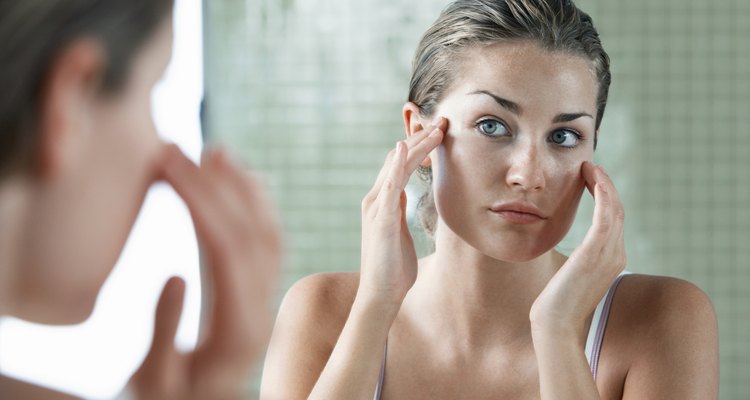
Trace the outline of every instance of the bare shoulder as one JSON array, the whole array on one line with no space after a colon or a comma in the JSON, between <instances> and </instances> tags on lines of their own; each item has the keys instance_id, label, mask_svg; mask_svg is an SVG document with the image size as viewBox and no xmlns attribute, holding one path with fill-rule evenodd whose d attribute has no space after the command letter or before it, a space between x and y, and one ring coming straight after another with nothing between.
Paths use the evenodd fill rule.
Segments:
<instances>
[{"instance_id":1,"label":"bare shoulder","mask_svg":"<svg viewBox=\"0 0 750 400\"><path fill-rule=\"evenodd\" d=\"M347 319L357 291L359 280L359 273L319 273L302 278L289 289L283 300L276 320L264 365L261 386L261 399L303 399L307 397L316 383L330 356Z\"/></svg>"},{"instance_id":2,"label":"bare shoulder","mask_svg":"<svg viewBox=\"0 0 750 400\"><path fill-rule=\"evenodd\" d=\"M613 317L619 314L634 329L641 329L647 332L652 339L660 339L675 333L686 333L679 330L688 324L694 328L698 327L709 328L716 323L716 315L711 301L708 295L694 284L682 279L660 276L633 274L624 277L618 287L613 306Z\"/></svg>"},{"instance_id":3,"label":"bare shoulder","mask_svg":"<svg viewBox=\"0 0 750 400\"><path fill-rule=\"evenodd\" d=\"M715 311L709 296L697 286L685 280L668 277L634 274L623 277L614 298L607 330L609 343L605 342L604 347L611 345L611 353L618 353L620 364L626 374L625 393L631 393L626 398L664 398L703 399L716 398L718 387L718 325Z\"/></svg>"},{"instance_id":4,"label":"bare shoulder","mask_svg":"<svg viewBox=\"0 0 750 400\"><path fill-rule=\"evenodd\" d=\"M359 280L359 273L351 272L337 272L335 273L319 273L302 278L290 288L281 304L278 318L291 319L297 324L305 325L305 328L314 329L318 337L330 339L332 348L347 319L357 291Z\"/></svg>"}]
</instances>

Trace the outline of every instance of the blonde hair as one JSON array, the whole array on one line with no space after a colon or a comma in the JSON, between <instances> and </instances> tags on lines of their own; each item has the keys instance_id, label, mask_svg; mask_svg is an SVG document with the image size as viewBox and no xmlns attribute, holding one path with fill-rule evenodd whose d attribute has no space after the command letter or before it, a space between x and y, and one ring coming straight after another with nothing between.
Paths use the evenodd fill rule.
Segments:
<instances>
[{"instance_id":1,"label":"blonde hair","mask_svg":"<svg viewBox=\"0 0 750 400\"><path fill-rule=\"evenodd\" d=\"M529 40L537 43L545 49L578 55L591 61L598 81L596 128L600 126L607 100L611 77L608 55L603 48L598 34L589 15L579 9L569 0L456 0L447 6L421 39L414 58L410 83L408 101L415 103L423 116L430 118L455 77L456 63L460 58L460 53L469 47L506 41ZM427 234L432 237L434 233L437 217L432 190L428 189L426 194L419 200L418 211L420 221ZM430 167L420 167L419 174L431 189L432 172Z\"/></svg>"}]
</instances>

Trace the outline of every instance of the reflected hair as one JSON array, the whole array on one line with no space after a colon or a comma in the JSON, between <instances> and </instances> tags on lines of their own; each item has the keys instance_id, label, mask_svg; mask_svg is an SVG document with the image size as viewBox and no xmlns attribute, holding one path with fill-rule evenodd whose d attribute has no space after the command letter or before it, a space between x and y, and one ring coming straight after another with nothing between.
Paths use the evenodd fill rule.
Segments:
<instances>
[{"instance_id":1,"label":"reflected hair","mask_svg":"<svg viewBox=\"0 0 750 400\"><path fill-rule=\"evenodd\" d=\"M38 142L37 124L42 86L50 68L61 51L77 39L90 38L100 43L105 53L106 67L100 82L100 92L104 94L117 92L125 82L135 54L155 32L157 27L172 12L174 0L0 0L0 86L2 90L0 97L0 180L11 173L31 167Z\"/></svg>"},{"instance_id":2,"label":"reflected hair","mask_svg":"<svg viewBox=\"0 0 750 400\"><path fill-rule=\"evenodd\" d=\"M604 50L598 33L589 15L579 9L569 0L457 0L448 5L425 33L419 44L413 61L408 100L417 105L422 116L428 119L433 116L446 91L452 84L461 61L461 55L467 48L509 41L532 41L549 51L556 51L580 56L591 62L592 69L598 82L596 126L598 131L605 110L611 78L609 57ZM420 200L417 209L420 222L428 236L434 237L437 220L437 213L431 188L432 180L432 168L419 166L419 175L427 184L427 191Z\"/></svg>"}]
</instances>

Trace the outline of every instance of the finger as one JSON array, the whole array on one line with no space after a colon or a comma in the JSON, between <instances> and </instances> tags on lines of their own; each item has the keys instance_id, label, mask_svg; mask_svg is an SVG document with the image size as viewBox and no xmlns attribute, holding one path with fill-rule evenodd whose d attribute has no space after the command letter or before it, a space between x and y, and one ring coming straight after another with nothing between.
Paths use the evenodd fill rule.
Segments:
<instances>
[{"instance_id":1,"label":"finger","mask_svg":"<svg viewBox=\"0 0 750 400\"><path fill-rule=\"evenodd\" d=\"M242 196L246 197L250 197L254 190L256 182L254 178L247 169L240 165L240 163L233 157L229 153L225 148L219 146L215 151L210 161L210 170L218 175L216 177L229 182L229 187L237 189Z\"/></svg>"},{"instance_id":2,"label":"finger","mask_svg":"<svg viewBox=\"0 0 750 400\"><path fill-rule=\"evenodd\" d=\"M605 186L607 190L612 203L612 210L614 214L614 221L620 225L623 225L624 221L624 207L620 198L620 196L614 183L602 166L599 166L599 170L602 176L600 181L604 182Z\"/></svg>"},{"instance_id":3,"label":"finger","mask_svg":"<svg viewBox=\"0 0 750 400\"><path fill-rule=\"evenodd\" d=\"M390 169L392 159L396 151L395 148L389 151L379 172L373 185L370 190L363 199L362 206L363 204L363 211L369 208L370 206L376 199L386 175Z\"/></svg>"},{"instance_id":4,"label":"finger","mask_svg":"<svg viewBox=\"0 0 750 400\"><path fill-rule=\"evenodd\" d=\"M607 195L610 201L612 240L606 246L605 251L608 258L613 260L617 266L624 265L624 252L624 207L617 191L611 179L602 166L597 167L599 176L599 180L603 186L607 189Z\"/></svg>"},{"instance_id":5,"label":"finger","mask_svg":"<svg viewBox=\"0 0 750 400\"><path fill-rule=\"evenodd\" d=\"M436 128L428 135L409 149L405 169L407 176L410 176L429 154L433 150L441 143L444 137L444 132L440 128Z\"/></svg>"},{"instance_id":6,"label":"finger","mask_svg":"<svg viewBox=\"0 0 750 400\"><path fill-rule=\"evenodd\" d=\"M225 149L219 149L215 155L212 165L212 171L216 174L216 178L224 183L226 196L236 205L236 212L248 214L255 229L250 230L257 236L264 237L272 233L276 238L280 232L281 225L279 215L260 176L249 172L233 159Z\"/></svg>"},{"instance_id":7,"label":"finger","mask_svg":"<svg viewBox=\"0 0 750 400\"><path fill-rule=\"evenodd\" d=\"M594 195L594 187L596 183L596 166L592 163L588 161L584 161L581 167L581 173L585 184L587 188L592 196Z\"/></svg>"},{"instance_id":8,"label":"finger","mask_svg":"<svg viewBox=\"0 0 750 400\"><path fill-rule=\"evenodd\" d=\"M399 211L401 193L404 185L404 167L406 162L407 150L406 144L402 141L399 141L396 148L396 151L391 162L390 168L375 201L378 206L375 217L381 213L386 213L390 216Z\"/></svg>"},{"instance_id":9,"label":"finger","mask_svg":"<svg viewBox=\"0 0 750 400\"><path fill-rule=\"evenodd\" d=\"M622 233L622 229L624 224L624 209L618 193L613 182L602 166L597 166L596 171L598 185L601 185L606 194L610 216L611 226L614 232L619 234Z\"/></svg>"},{"instance_id":10,"label":"finger","mask_svg":"<svg viewBox=\"0 0 750 400\"><path fill-rule=\"evenodd\" d=\"M425 129L416 134L411 136L405 141L406 147L406 158L404 172L405 179L403 179L401 187L403 189L408 182L408 178L431 152L442 142L447 124L447 119L441 117L437 125L431 128Z\"/></svg>"},{"instance_id":11,"label":"finger","mask_svg":"<svg viewBox=\"0 0 750 400\"><path fill-rule=\"evenodd\" d=\"M155 368L160 368L165 366L171 356L177 353L174 348L174 340L179 323L183 305L185 286L184 282L181 278L173 277L168 280L163 289L156 309L154 327L154 331L151 346L143 365Z\"/></svg>"},{"instance_id":12,"label":"finger","mask_svg":"<svg viewBox=\"0 0 750 400\"><path fill-rule=\"evenodd\" d=\"M606 244L610 239L611 219L612 215L609 209L610 203L606 189L601 183L594 186L594 201L595 199L593 218L592 224L585 236L581 247L583 252L584 251L593 256L599 256L603 250Z\"/></svg>"},{"instance_id":13,"label":"finger","mask_svg":"<svg viewBox=\"0 0 750 400\"><path fill-rule=\"evenodd\" d=\"M164 178L184 201L190 210L194 220L199 219L211 219L203 217L206 215L211 215L213 210L210 199L213 195L215 191L211 189L213 185L197 165L188 158L175 146L168 146L165 152L162 174ZM203 154L202 162L205 163L207 155Z\"/></svg>"},{"instance_id":14,"label":"finger","mask_svg":"<svg viewBox=\"0 0 750 400\"><path fill-rule=\"evenodd\" d=\"M213 315L218 329L225 325L229 328L247 313L248 308L270 304L274 293L281 259L281 226L278 214L264 187L259 176L243 171L237 162L233 161L225 150L219 148L205 165L211 175L222 182L225 197L232 197L225 200L229 207L221 213L224 221L211 221L215 224L222 224L231 231L236 240L225 239L225 243L214 246L204 246L212 267L210 271L215 285ZM236 253L237 257L225 257L227 253ZM219 262L223 257L233 262ZM206 243L210 243L210 238L205 238ZM217 250L225 255L216 254Z\"/></svg>"},{"instance_id":15,"label":"finger","mask_svg":"<svg viewBox=\"0 0 750 400\"><path fill-rule=\"evenodd\" d=\"M427 154L441 142L448 125L447 118L441 117L438 123L433 127L429 127L418 132L408 137L405 141L409 156L407 174L410 175L422 161L426 158ZM362 203L363 210L368 209L371 204L374 203L391 166L391 162L395 153L395 148L389 152L372 188L365 196ZM423 146L427 146L426 153ZM422 143L427 139L427 144ZM435 133L436 129L441 132Z\"/></svg>"},{"instance_id":16,"label":"finger","mask_svg":"<svg viewBox=\"0 0 750 400\"><path fill-rule=\"evenodd\" d=\"M212 150L204 152L201 160L202 168L196 165L176 148L172 147L167 152L163 175L167 181L184 201L189 210L199 237L211 242L204 248L218 250L215 255L222 255L222 247L232 235L237 233L227 229L227 223L233 222L237 226L247 225L247 220L242 213L237 214L237 210L250 209L246 204L238 203L224 179L216 170L215 162L216 152Z\"/></svg>"},{"instance_id":17,"label":"finger","mask_svg":"<svg viewBox=\"0 0 750 400\"><path fill-rule=\"evenodd\" d=\"M433 132L438 129L445 133L447 125L447 119L443 117L438 118L438 122L433 125L427 125L421 130L411 135L405 140L406 144L409 149L413 148L416 144L420 142L429 136Z\"/></svg>"},{"instance_id":18,"label":"finger","mask_svg":"<svg viewBox=\"0 0 750 400\"><path fill-rule=\"evenodd\" d=\"M249 187L251 182L248 175L242 169L237 162L231 159L227 151L221 147L217 147L203 153L204 155L201 164L201 172L205 177L205 181L212 186L206 188L212 192L211 198L218 202L214 207L220 206L228 211L240 212L251 209L247 203L249 195L251 191Z\"/></svg>"}]
</instances>

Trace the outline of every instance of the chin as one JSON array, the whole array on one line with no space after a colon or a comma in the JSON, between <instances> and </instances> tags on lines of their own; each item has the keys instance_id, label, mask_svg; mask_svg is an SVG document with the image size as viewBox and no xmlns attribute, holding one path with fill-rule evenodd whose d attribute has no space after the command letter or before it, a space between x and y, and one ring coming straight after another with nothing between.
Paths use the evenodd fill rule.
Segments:
<instances>
[{"instance_id":1,"label":"chin","mask_svg":"<svg viewBox=\"0 0 750 400\"><path fill-rule=\"evenodd\" d=\"M478 249L483 253L492 258L500 261L514 263L524 263L529 262L547 253L552 247L507 246L481 246L485 249Z\"/></svg>"},{"instance_id":2,"label":"chin","mask_svg":"<svg viewBox=\"0 0 750 400\"><path fill-rule=\"evenodd\" d=\"M520 232L512 230L506 230L498 231L490 229L486 230L470 229L460 229L467 227L459 225L457 230L451 229L459 238L479 252L495 260L511 263L526 263L532 261L554 249L564 236L565 231L559 232L542 231L532 232Z\"/></svg>"}]
</instances>

